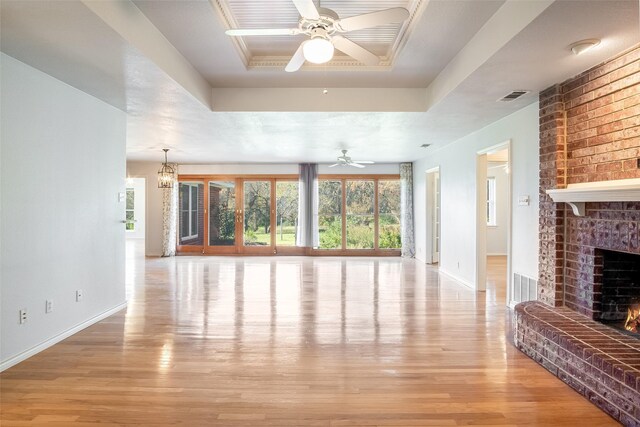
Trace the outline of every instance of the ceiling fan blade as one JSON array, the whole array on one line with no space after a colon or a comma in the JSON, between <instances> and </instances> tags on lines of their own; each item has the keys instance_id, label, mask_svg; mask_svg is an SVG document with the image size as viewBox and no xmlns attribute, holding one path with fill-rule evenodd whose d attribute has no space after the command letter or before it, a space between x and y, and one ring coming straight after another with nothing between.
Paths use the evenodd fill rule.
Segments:
<instances>
[{"instance_id":1,"label":"ceiling fan blade","mask_svg":"<svg viewBox=\"0 0 640 427\"><path fill-rule=\"evenodd\" d=\"M400 23L406 20L410 15L407 9L401 7L397 7L370 13L358 15L342 19L335 23L335 27L342 32L346 32L393 23Z\"/></svg>"},{"instance_id":2,"label":"ceiling fan blade","mask_svg":"<svg viewBox=\"0 0 640 427\"><path fill-rule=\"evenodd\" d=\"M380 60L379 57L355 43L350 40L345 38L341 36L334 36L331 40L336 48L342 52L367 65L378 65Z\"/></svg>"},{"instance_id":3,"label":"ceiling fan blade","mask_svg":"<svg viewBox=\"0 0 640 427\"><path fill-rule=\"evenodd\" d=\"M354 163L365 164L373 164L376 162L372 161L353 161Z\"/></svg>"},{"instance_id":4,"label":"ceiling fan blade","mask_svg":"<svg viewBox=\"0 0 640 427\"><path fill-rule=\"evenodd\" d=\"M336 164L333 164L327 167L331 168L337 166L341 165L338 163L334 163Z\"/></svg>"},{"instance_id":5,"label":"ceiling fan blade","mask_svg":"<svg viewBox=\"0 0 640 427\"><path fill-rule=\"evenodd\" d=\"M307 41L303 41L300 45L291 59L285 68L285 72L294 72L300 69L304 63L305 59L303 51L303 47L306 42Z\"/></svg>"},{"instance_id":6,"label":"ceiling fan blade","mask_svg":"<svg viewBox=\"0 0 640 427\"><path fill-rule=\"evenodd\" d=\"M300 33L300 30L296 28L290 28L285 29L230 29L224 32L230 36L267 36L290 35L296 35Z\"/></svg>"},{"instance_id":7,"label":"ceiling fan blade","mask_svg":"<svg viewBox=\"0 0 640 427\"><path fill-rule=\"evenodd\" d=\"M359 168L365 168L365 166L357 163L351 162L353 163L349 163L350 166L353 166Z\"/></svg>"},{"instance_id":8,"label":"ceiling fan blade","mask_svg":"<svg viewBox=\"0 0 640 427\"><path fill-rule=\"evenodd\" d=\"M320 16L316 7L313 0L292 0L295 6L302 17L310 19L319 19Z\"/></svg>"}]
</instances>

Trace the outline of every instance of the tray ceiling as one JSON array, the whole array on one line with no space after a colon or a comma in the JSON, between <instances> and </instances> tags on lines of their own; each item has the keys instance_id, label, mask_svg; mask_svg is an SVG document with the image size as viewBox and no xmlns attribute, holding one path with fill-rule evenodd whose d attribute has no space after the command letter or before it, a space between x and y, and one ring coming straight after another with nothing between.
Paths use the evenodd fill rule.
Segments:
<instances>
[{"instance_id":1,"label":"tray ceiling","mask_svg":"<svg viewBox=\"0 0 640 427\"><path fill-rule=\"evenodd\" d=\"M342 18L373 12L394 7L403 7L410 11L410 18L402 24L390 24L346 33L345 36L378 56L382 62L377 66L366 66L338 51L333 60L320 66L305 64L305 68L318 70L333 69L388 69L393 66L393 62L409 36L415 22L428 2L423 0L325 0L320 2L320 7L331 9ZM299 17L298 11L291 0L211 0L221 17L226 28L297 28ZM253 36L237 37L233 39L236 50L247 68L281 68L286 65L302 41L307 37L303 35L295 36Z\"/></svg>"}]
</instances>

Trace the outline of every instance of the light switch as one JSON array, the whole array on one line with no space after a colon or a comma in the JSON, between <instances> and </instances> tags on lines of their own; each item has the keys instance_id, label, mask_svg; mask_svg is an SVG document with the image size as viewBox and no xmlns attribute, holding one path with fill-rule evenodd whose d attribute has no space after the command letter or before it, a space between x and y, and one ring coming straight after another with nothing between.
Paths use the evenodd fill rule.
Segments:
<instances>
[{"instance_id":1,"label":"light switch","mask_svg":"<svg viewBox=\"0 0 640 427\"><path fill-rule=\"evenodd\" d=\"M518 205L521 206L529 206L530 204L530 197L527 195L522 195L518 197Z\"/></svg>"}]
</instances>

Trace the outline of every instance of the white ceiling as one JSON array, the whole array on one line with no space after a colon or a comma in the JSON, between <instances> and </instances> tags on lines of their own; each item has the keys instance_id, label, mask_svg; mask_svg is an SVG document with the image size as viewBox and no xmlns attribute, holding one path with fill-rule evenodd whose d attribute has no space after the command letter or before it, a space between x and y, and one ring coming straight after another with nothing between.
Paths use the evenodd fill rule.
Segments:
<instances>
[{"instance_id":1,"label":"white ceiling","mask_svg":"<svg viewBox=\"0 0 640 427\"><path fill-rule=\"evenodd\" d=\"M619 1L429 1L391 71L302 71L292 74L276 69L246 69L212 4L207 1L149 1L123 2L59 1L1 1L0 46L4 52L128 112L127 151L128 159L160 161L162 146L171 148L172 160L184 163L334 161L339 148L347 148L354 157L383 162L414 160L537 100L537 91L572 76L638 43L638 1ZM603 38L600 48L580 57L573 56L567 48L574 41L594 37ZM527 89L533 92L509 104L495 101L513 89ZM426 150L419 148L422 143L434 144ZM327 95L321 94L324 87L330 88Z\"/></svg>"}]
</instances>

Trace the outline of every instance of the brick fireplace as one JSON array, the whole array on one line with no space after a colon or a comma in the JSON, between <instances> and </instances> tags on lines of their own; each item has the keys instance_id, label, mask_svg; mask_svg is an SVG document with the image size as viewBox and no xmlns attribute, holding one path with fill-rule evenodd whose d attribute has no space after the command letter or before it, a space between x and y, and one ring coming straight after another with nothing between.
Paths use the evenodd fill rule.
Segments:
<instances>
[{"instance_id":1,"label":"brick fireplace","mask_svg":"<svg viewBox=\"0 0 640 427\"><path fill-rule=\"evenodd\" d=\"M615 330L595 321L620 316L620 311L611 311L613 305L623 305L635 298L637 289L629 281L637 281L637 274L630 254L640 255L638 232L640 223L640 200L620 202L602 201L586 203L583 216L578 216L563 203L555 203L546 191L553 189L565 189L567 185L640 178L640 47L636 47L563 83L552 86L540 94L540 163L539 276L538 301L520 304L516 308L516 346L619 421L626 425L640 425L640 339ZM621 288L611 294L611 279ZM605 270L605 259L616 265Z\"/></svg>"}]
</instances>

